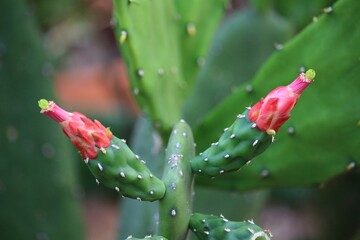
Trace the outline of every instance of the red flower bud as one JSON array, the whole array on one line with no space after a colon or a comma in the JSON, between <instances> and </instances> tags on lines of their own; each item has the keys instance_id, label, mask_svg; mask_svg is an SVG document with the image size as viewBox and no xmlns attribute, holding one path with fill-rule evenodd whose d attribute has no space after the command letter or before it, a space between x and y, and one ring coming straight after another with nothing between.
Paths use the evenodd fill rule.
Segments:
<instances>
[{"instance_id":1,"label":"red flower bud","mask_svg":"<svg viewBox=\"0 0 360 240\"><path fill-rule=\"evenodd\" d=\"M41 109L41 113L45 114L60 124L63 130L66 135L79 150L83 158L86 159L86 158L95 159L98 155L98 149L104 151L104 147L105 148L109 147L112 137L112 134L110 130L104 127L99 121L95 120L94 122L89 119L81 113L77 112L68 112L61 108L52 101L49 102L44 99L39 100L39 105Z\"/></svg>"},{"instance_id":2,"label":"red flower bud","mask_svg":"<svg viewBox=\"0 0 360 240\"><path fill-rule=\"evenodd\" d=\"M249 120L255 123L258 129L262 131L266 131L269 135L274 135L279 129L290 117L290 113L293 108L297 102L301 94L310 84L313 80L315 76L315 70L310 69L305 73L301 73L292 83L287 86L282 86L278 87L273 90L264 98L263 98L252 107L249 112L248 115Z\"/></svg>"}]
</instances>

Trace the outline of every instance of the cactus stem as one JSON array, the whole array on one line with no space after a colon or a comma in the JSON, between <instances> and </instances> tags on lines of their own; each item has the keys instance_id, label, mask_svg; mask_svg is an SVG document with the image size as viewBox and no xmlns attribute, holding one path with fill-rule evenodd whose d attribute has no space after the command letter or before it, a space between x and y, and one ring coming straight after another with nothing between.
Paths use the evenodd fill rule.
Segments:
<instances>
[{"instance_id":1,"label":"cactus stem","mask_svg":"<svg viewBox=\"0 0 360 240\"><path fill-rule=\"evenodd\" d=\"M100 171L103 171L103 168L101 164L99 162L97 165Z\"/></svg>"},{"instance_id":2,"label":"cactus stem","mask_svg":"<svg viewBox=\"0 0 360 240\"><path fill-rule=\"evenodd\" d=\"M196 26L192 23L188 23L186 27L187 32L189 36L194 36L196 33Z\"/></svg>"},{"instance_id":3,"label":"cactus stem","mask_svg":"<svg viewBox=\"0 0 360 240\"><path fill-rule=\"evenodd\" d=\"M95 179L96 182L99 186L100 183L98 179Z\"/></svg>"},{"instance_id":4,"label":"cactus stem","mask_svg":"<svg viewBox=\"0 0 360 240\"><path fill-rule=\"evenodd\" d=\"M120 36L119 40L121 45L126 41L127 37L127 32L124 30L122 30Z\"/></svg>"},{"instance_id":5,"label":"cactus stem","mask_svg":"<svg viewBox=\"0 0 360 240\"><path fill-rule=\"evenodd\" d=\"M115 190L118 192L120 192L120 189L117 187L115 187Z\"/></svg>"},{"instance_id":6,"label":"cactus stem","mask_svg":"<svg viewBox=\"0 0 360 240\"><path fill-rule=\"evenodd\" d=\"M89 160L89 158L85 158L84 160L85 164L88 164Z\"/></svg>"},{"instance_id":7,"label":"cactus stem","mask_svg":"<svg viewBox=\"0 0 360 240\"><path fill-rule=\"evenodd\" d=\"M116 149L119 150L120 150L120 147L118 145L112 144L111 146Z\"/></svg>"}]
</instances>

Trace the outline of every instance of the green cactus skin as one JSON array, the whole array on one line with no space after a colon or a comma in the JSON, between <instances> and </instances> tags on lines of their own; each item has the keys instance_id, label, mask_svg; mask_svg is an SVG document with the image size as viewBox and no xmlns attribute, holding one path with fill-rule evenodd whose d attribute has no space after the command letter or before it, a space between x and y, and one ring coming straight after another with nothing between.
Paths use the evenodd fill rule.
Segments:
<instances>
[{"instance_id":1,"label":"green cactus skin","mask_svg":"<svg viewBox=\"0 0 360 240\"><path fill-rule=\"evenodd\" d=\"M194 173L213 177L225 173L238 170L256 156L260 154L270 146L273 137L262 131L258 130L255 124L248 119L248 109L242 115L241 113L229 128L225 128L223 133L218 141L211 144L211 146L191 161L191 165Z\"/></svg>"},{"instance_id":2,"label":"green cactus skin","mask_svg":"<svg viewBox=\"0 0 360 240\"><path fill-rule=\"evenodd\" d=\"M195 233L199 240L271 240L271 233L265 230L254 224L254 222L250 220L249 221L237 222L227 220L224 216L218 216L199 214L195 213L191 217L189 228Z\"/></svg>"},{"instance_id":3,"label":"green cactus skin","mask_svg":"<svg viewBox=\"0 0 360 240\"><path fill-rule=\"evenodd\" d=\"M269 150L257 157L255 161L238 172L225 175L211 181L211 186L226 189L248 190L272 187L297 186L320 184L340 174L346 173L360 165L360 154L359 141L360 137L359 124L360 101L358 76L360 76L359 58L360 52L358 45L360 41L360 31L352 31L360 21L360 1L352 0L343 0L335 3L332 12L320 16L297 36L283 46L282 50L273 54L260 70L251 83L253 88L252 94L246 91L247 84L240 85L238 89L223 102L216 106L193 131L198 150L202 151L221 134L223 126L228 126L233 120L237 113L233 106L245 107L246 104L253 103L266 94L267 90L279 85L285 85L292 76L296 75L301 67L313 67L317 73L316 86L303 94L291 117L276 136L276 140ZM203 185L209 185L208 178L199 177L196 182ZM331 58L327 57L331 52Z\"/></svg>"},{"instance_id":4,"label":"green cactus skin","mask_svg":"<svg viewBox=\"0 0 360 240\"><path fill-rule=\"evenodd\" d=\"M190 128L185 121L182 120L174 126L172 133L170 137L166 152L166 160L167 162L164 169L164 175L162 179L166 186L166 193L163 199L160 200L159 205L160 220L159 229L159 234L173 240L185 240L188 232L188 226L192 210L193 175L190 164L190 160L194 158L195 152L194 142L191 129Z\"/></svg>"},{"instance_id":5,"label":"green cactus skin","mask_svg":"<svg viewBox=\"0 0 360 240\"><path fill-rule=\"evenodd\" d=\"M82 210L78 194L79 186L74 159L61 131L54 130L54 124L49 121L43 121L35 105L39 96L53 97L53 88L51 78L53 65L46 56L43 39L35 20L33 12L27 6L28 1L22 0L0 0L0 7L0 133L0 213L0 239L16 239L20 240L29 239L37 240L44 239L58 240L69 239L84 239Z\"/></svg>"},{"instance_id":6,"label":"green cactus skin","mask_svg":"<svg viewBox=\"0 0 360 240\"><path fill-rule=\"evenodd\" d=\"M135 238L131 236L130 236L125 239L127 240L167 240L167 238L160 236L147 236L144 238Z\"/></svg>"},{"instance_id":7,"label":"green cactus skin","mask_svg":"<svg viewBox=\"0 0 360 240\"><path fill-rule=\"evenodd\" d=\"M173 125L181 118L183 104L187 95L191 89L203 61L202 59L207 52L214 32L223 15L224 5L228 0L196 0L186 1L164 0L114 0L114 17L116 21L115 28L122 54L127 64L132 87L137 100L144 111L147 112L164 138L167 139Z\"/></svg>"},{"instance_id":8,"label":"green cactus skin","mask_svg":"<svg viewBox=\"0 0 360 240\"><path fill-rule=\"evenodd\" d=\"M85 160L92 174L96 177L96 181L103 184L108 187L112 188L119 192L124 196L140 200L149 201L153 201L161 199L165 193L165 186L163 182L152 174L145 164L145 162L132 152L125 142L125 140L120 140L114 136L109 147L100 152L96 159Z\"/></svg>"}]
</instances>

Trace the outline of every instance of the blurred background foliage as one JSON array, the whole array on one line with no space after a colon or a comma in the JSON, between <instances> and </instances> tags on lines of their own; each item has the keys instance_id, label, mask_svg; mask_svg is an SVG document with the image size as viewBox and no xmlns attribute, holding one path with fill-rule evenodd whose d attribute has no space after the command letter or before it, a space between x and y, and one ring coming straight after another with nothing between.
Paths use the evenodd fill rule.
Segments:
<instances>
[{"instance_id":1,"label":"blurred background foliage","mask_svg":"<svg viewBox=\"0 0 360 240\"><path fill-rule=\"evenodd\" d=\"M81 111L111 127L113 132L120 137L130 139L137 152L152 159L158 159L162 154L161 140L144 116L140 118L141 113L132 96L125 67L114 38L111 0L66 0L62 1L38 0L1 0L0 5L0 145L0 239L101 239L105 240L122 239L131 233L146 234L154 228L150 223L138 221L132 209L143 209L139 214L148 215L152 219L156 206L150 204L141 206L132 200L118 198L114 192L97 185L73 148L59 132L58 126L42 118L36 104L37 99L43 97L55 99L66 108L72 111ZM300 32L329 6L333 4L335 0L247 0L233 0L227 8L227 13L216 34L206 63L184 108L186 119L194 125L218 103L232 93L237 86L253 78L262 64L286 42ZM224 214L235 220L254 218L259 225L269 228L277 240L318 240L359 239L360 219L360 172L356 166L353 170L319 186L275 189L249 192L221 191L198 185L195 200L195 209L204 213ZM229 47L224 51L219 51L219 41ZM159 169L158 162L153 162L153 170ZM229 201L221 205L221 200L225 198ZM153 144L144 144L146 138ZM149 226L145 230L138 226ZM355 97L355 104L360 104Z\"/></svg>"}]
</instances>

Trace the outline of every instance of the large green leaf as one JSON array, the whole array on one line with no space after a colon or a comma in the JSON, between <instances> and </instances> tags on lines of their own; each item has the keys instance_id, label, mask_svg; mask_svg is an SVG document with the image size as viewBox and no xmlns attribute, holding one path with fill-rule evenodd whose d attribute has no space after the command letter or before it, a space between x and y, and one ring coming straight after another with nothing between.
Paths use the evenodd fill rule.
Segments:
<instances>
[{"instance_id":1,"label":"large green leaf","mask_svg":"<svg viewBox=\"0 0 360 240\"><path fill-rule=\"evenodd\" d=\"M192 86L202 62L202 58L207 52L213 34L223 14L225 0L193 0L187 1L165 0L114 0L114 16L117 21L116 31L121 47L121 52L128 66L128 71L135 94L141 106L149 115L164 136L169 133L173 125L181 118L183 102Z\"/></svg>"},{"instance_id":2,"label":"large green leaf","mask_svg":"<svg viewBox=\"0 0 360 240\"><path fill-rule=\"evenodd\" d=\"M241 86L221 104L208 114L202 123L195 131L195 136L199 151L203 150L219 137L223 128L231 124L238 113L242 112L244 107L254 103L272 89L279 85L286 85L296 77L301 67L314 68L317 72L316 82L306 90L294 110L290 119L276 137L276 141L270 149L239 172L225 175L211 181L204 178L197 178L200 183L231 189L245 190L266 187L303 185L319 183L348 170L360 162L360 84L358 80L360 73L360 32L358 28L360 21L360 2L355 0L341 0L334 5L332 12L319 17L318 21L313 23L292 40L283 46L282 50L274 54L260 70L252 82L254 91L250 94L246 90L246 85ZM293 127L295 134L288 134L288 127Z\"/></svg>"}]
</instances>

